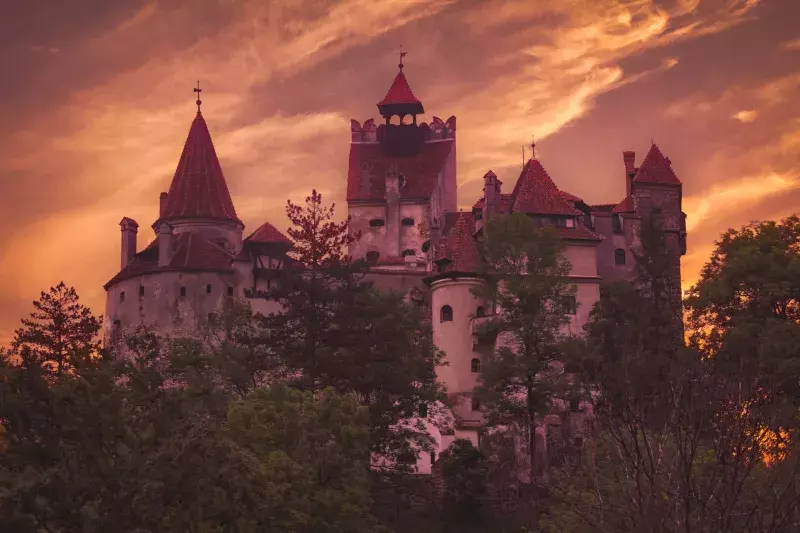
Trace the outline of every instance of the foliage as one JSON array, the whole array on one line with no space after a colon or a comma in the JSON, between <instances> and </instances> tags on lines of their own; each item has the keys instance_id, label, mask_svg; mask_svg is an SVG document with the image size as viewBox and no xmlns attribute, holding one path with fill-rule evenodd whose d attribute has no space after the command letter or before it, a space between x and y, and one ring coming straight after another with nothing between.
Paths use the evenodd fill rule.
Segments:
<instances>
[{"instance_id":1,"label":"foliage","mask_svg":"<svg viewBox=\"0 0 800 533\"><path fill-rule=\"evenodd\" d=\"M467 439L456 439L440 456L436 467L440 469L444 484L443 506L446 530L462 531L466 528L476 528L486 527L483 523L486 515L482 500L487 496L487 468L483 453Z\"/></svg>"},{"instance_id":2,"label":"foliage","mask_svg":"<svg viewBox=\"0 0 800 533\"><path fill-rule=\"evenodd\" d=\"M562 329L569 323L569 314L574 307L575 289L569 285L568 277L571 267L563 255L564 243L550 228L535 228L531 219L521 213L492 217L487 223L487 234L491 236L482 243L479 273L485 282L476 292L477 296L500 306L502 313L490 316L485 327L500 331L500 348L482 365L480 383L476 393L485 406L490 425L519 423L527 430L531 479L536 478L536 416L545 413L557 384L558 378L552 364L558 357L563 337Z\"/></svg>"}]
</instances>

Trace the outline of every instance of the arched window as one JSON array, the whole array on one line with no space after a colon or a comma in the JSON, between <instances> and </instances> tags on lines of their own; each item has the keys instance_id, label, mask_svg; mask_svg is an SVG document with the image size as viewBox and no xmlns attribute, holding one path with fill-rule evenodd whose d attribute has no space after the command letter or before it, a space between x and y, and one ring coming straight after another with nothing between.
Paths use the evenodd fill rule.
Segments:
<instances>
[{"instance_id":1,"label":"arched window","mask_svg":"<svg viewBox=\"0 0 800 533\"><path fill-rule=\"evenodd\" d=\"M472 411L476 411L480 410L480 401L477 397L473 396L472 399Z\"/></svg>"},{"instance_id":2,"label":"arched window","mask_svg":"<svg viewBox=\"0 0 800 533\"><path fill-rule=\"evenodd\" d=\"M379 252L375 251L370 251L366 253L366 260L371 263L376 263L378 260L380 255Z\"/></svg>"},{"instance_id":3,"label":"arched window","mask_svg":"<svg viewBox=\"0 0 800 533\"><path fill-rule=\"evenodd\" d=\"M624 249L619 248L615 250L615 264L618 265L625 265L626 263L626 254Z\"/></svg>"},{"instance_id":4,"label":"arched window","mask_svg":"<svg viewBox=\"0 0 800 533\"><path fill-rule=\"evenodd\" d=\"M122 303L124 302L125 298L125 293L126 292L122 291L119 296L119 302Z\"/></svg>"},{"instance_id":5,"label":"arched window","mask_svg":"<svg viewBox=\"0 0 800 533\"><path fill-rule=\"evenodd\" d=\"M480 318L486 316L485 310L483 306L478 306L476 310L476 317Z\"/></svg>"},{"instance_id":6,"label":"arched window","mask_svg":"<svg viewBox=\"0 0 800 533\"><path fill-rule=\"evenodd\" d=\"M180 287L180 295L181 297L185 297L186 295L186 287L182 287L184 286Z\"/></svg>"},{"instance_id":7,"label":"arched window","mask_svg":"<svg viewBox=\"0 0 800 533\"><path fill-rule=\"evenodd\" d=\"M413 218L410 218L406 217L408 218L404 218L401 220L401 224L404 226L414 226L414 222Z\"/></svg>"},{"instance_id":8,"label":"arched window","mask_svg":"<svg viewBox=\"0 0 800 533\"><path fill-rule=\"evenodd\" d=\"M369 221L369 226L374 228L377 227L382 227L385 225L385 221L382 219L373 219Z\"/></svg>"},{"instance_id":9,"label":"arched window","mask_svg":"<svg viewBox=\"0 0 800 533\"><path fill-rule=\"evenodd\" d=\"M452 307L448 305L441 306L440 315L440 322L453 321L453 311Z\"/></svg>"},{"instance_id":10,"label":"arched window","mask_svg":"<svg viewBox=\"0 0 800 533\"><path fill-rule=\"evenodd\" d=\"M480 360L477 358L472 358L471 361L471 372L475 373L479 373L480 371Z\"/></svg>"}]
</instances>

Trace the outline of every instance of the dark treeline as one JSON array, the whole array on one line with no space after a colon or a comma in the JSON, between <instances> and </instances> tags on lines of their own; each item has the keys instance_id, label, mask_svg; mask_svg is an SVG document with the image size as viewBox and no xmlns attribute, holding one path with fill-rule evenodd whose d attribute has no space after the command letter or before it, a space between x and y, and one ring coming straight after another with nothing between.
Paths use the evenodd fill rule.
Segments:
<instances>
[{"instance_id":1,"label":"dark treeline","mask_svg":"<svg viewBox=\"0 0 800 533\"><path fill-rule=\"evenodd\" d=\"M447 405L447 396L434 378L443 356L433 344L428 309L400 294L380 291L365 281L366 266L341 253L352 237L347 222L337 223L316 192L301 206L288 204L294 260L268 292L255 296L279 302L284 312L263 316L230 301L195 338L168 338L141 327L110 347L97 342L102 324L64 283L44 292L0 359L0 531L12 533L131 532L415 532L787 532L800 530L799 412L800 404L800 219L755 224L724 234L684 303L684 321L658 296L670 292L669 250L656 227L643 226L636 280L605 285L582 335L564 336L565 315L575 303L560 238L516 215L491 218L479 273L486 282L479 295L504 310L485 319L484 333L501 339L481 367L481 384L476 391L488 419L479 447L460 439L436 459L431 477L410 473L419 453L432 445L421 418L438 425L436 405ZM554 414L575 431L543 442L536 437ZM570 423L571 404L588 406L580 424ZM383 468L372 468L374 457L387 458Z\"/></svg>"}]
</instances>

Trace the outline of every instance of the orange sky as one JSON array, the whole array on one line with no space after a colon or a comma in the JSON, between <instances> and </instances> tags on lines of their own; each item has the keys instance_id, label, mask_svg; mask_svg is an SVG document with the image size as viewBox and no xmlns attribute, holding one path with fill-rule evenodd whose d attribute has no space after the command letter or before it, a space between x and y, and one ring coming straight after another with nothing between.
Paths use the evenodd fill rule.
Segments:
<instances>
[{"instance_id":1,"label":"orange sky","mask_svg":"<svg viewBox=\"0 0 800 533\"><path fill-rule=\"evenodd\" d=\"M379 0L185 1L28 0L2 3L0 17L0 139L0 343L8 339L41 290L64 280L99 314L104 310L103 284L119 270L119 220L125 215L140 221L140 249L151 240L159 193L167 189L195 110L192 88L198 78L204 87L203 107L238 213L250 231L266 219L285 229L285 199L301 200L314 186L343 209L350 120L377 117L376 102L384 95L396 71L398 47L404 45L407 78L431 117L457 115L459 199L468 208L480 194L482 175L491 167L510 191L519 171L522 147L535 133L539 158L560 187L593 203L612 203L624 197L622 150L634 149L640 162L653 137L684 183L684 210L688 213L689 253L683 260L684 286L692 283L720 232L755 219L782 217L798 210L800 167L800 2L789 0Z\"/></svg>"}]
</instances>

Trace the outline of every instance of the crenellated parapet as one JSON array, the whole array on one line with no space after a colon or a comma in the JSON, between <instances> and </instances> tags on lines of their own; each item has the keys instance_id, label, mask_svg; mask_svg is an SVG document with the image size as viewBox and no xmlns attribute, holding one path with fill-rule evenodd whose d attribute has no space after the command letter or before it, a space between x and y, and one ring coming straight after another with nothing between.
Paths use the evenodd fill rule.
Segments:
<instances>
[{"instance_id":1,"label":"crenellated parapet","mask_svg":"<svg viewBox=\"0 0 800 533\"><path fill-rule=\"evenodd\" d=\"M433 117L430 123L422 122L417 127L423 142L428 142L442 140L455 139L456 123L456 117L452 116L443 122L439 117ZM387 126L384 124L376 125L375 120L371 118L362 124L356 120L351 119L351 141L354 143L379 143L386 135Z\"/></svg>"}]
</instances>

